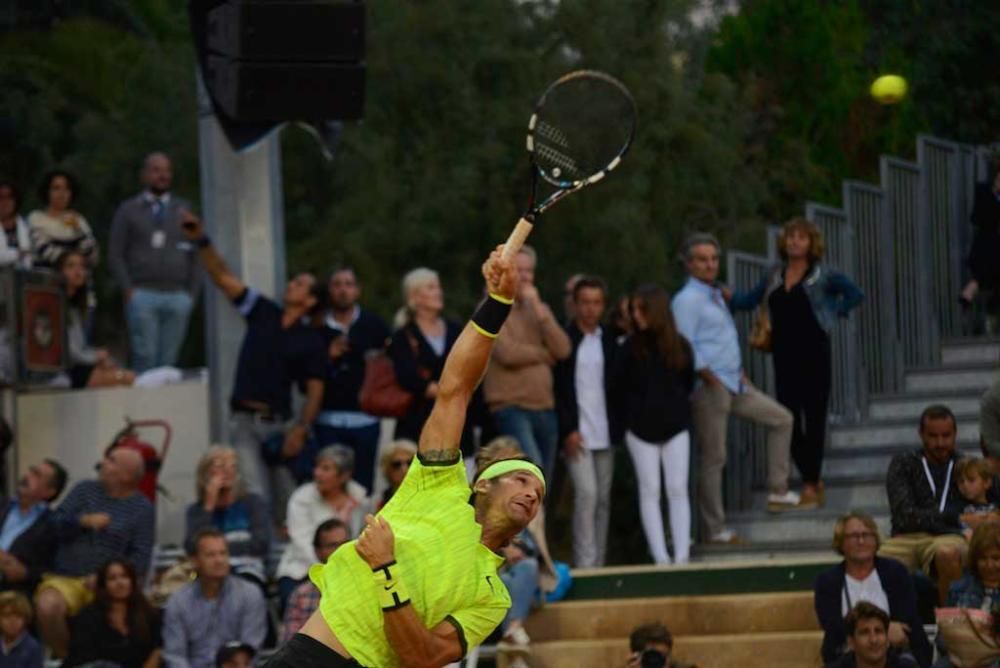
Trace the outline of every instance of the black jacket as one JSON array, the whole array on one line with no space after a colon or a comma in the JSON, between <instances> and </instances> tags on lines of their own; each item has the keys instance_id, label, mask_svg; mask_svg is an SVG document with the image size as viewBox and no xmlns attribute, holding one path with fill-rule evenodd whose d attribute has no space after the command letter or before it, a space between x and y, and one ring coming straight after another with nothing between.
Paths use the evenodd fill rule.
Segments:
<instances>
[{"instance_id":1,"label":"black jacket","mask_svg":"<svg viewBox=\"0 0 1000 668\"><path fill-rule=\"evenodd\" d=\"M910 649L922 668L931 666L933 652L917 610L916 594L912 580L905 566L892 559L875 557L875 567L889 603L890 620L910 625ZM846 641L846 632L842 610L843 591L846 580L845 564L843 562L817 576L814 588L814 605L819 622L824 631L821 654L824 662L829 663L839 658Z\"/></svg>"},{"instance_id":2,"label":"black jacket","mask_svg":"<svg viewBox=\"0 0 1000 668\"><path fill-rule=\"evenodd\" d=\"M908 659L900 658L891 648L887 657L886 668L914 668L915 665ZM856 660L853 651L830 663L825 664L825 668L856 668Z\"/></svg>"},{"instance_id":3,"label":"black jacket","mask_svg":"<svg viewBox=\"0 0 1000 668\"><path fill-rule=\"evenodd\" d=\"M58 541L56 529L52 520L52 513L47 508L32 525L15 539L9 552L27 567L27 579L21 583L1 583L0 588L19 591L27 595L30 599L43 573L51 571ZM4 524L11 507L10 501L0 511L0 528Z\"/></svg>"},{"instance_id":4,"label":"black jacket","mask_svg":"<svg viewBox=\"0 0 1000 668\"><path fill-rule=\"evenodd\" d=\"M968 266L973 277L985 288L994 287L1000 283L1000 264L995 260L1000 254L1000 202L989 183L981 183L976 186L973 210L971 216L971 221L975 229L968 259Z\"/></svg>"},{"instance_id":5,"label":"black jacket","mask_svg":"<svg viewBox=\"0 0 1000 668\"><path fill-rule=\"evenodd\" d=\"M462 326L452 320L445 320L446 329L444 354L438 357L416 324L410 322L393 334L389 353L399 385L414 395L414 400L408 413L397 420L394 437L419 441L420 433L434 406L434 401L423 396L429 383L439 381L448 355L462 331ZM472 428L478 417L485 412L481 391L477 388L468 407L462 438L462 450L464 455L471 456L473 443ZM416 346L415 354L413 342Z\"/></svg>"},{"instance_id":6,"label":"black jacket","mask_svg":"<svg viewBox=\"0 0 1000 668\"><path fill-rule=\"evenodd\" d=\"M642 440L653 443L664 443L677 434L691 428L690 396L696 379L693 364L694 355L689 343L681 338L687 352L688 365L679 371L668 366L661 356L656 346L650 341L644 346L649 352L642 356L637 350L635 336L645 336L640 333L625 341L617 358L612 382L614 393L623 403L624 427Z\"/></svg>"},{"instance_id":7,"label":"black jacket","mask_svg":"<svg viewBox=\"0 0 1000 668\"><path fill-rule=\"evenodd\" d=\"M373 349L383 349L390 335L388 327L378 315L362 309L357 320L352 324L348 332L349 350L336 360L327 359L327 367L322 410L359 411L358 396L364 379L365 367L365 353ZM341 331L326 324L323 329L324 341L328 350L330 343L343 335Z\"/></svg>"},{"instance_id":8,"label":"black jacket","mask_svg":"<svg viewBox=\"0 0 1000 668\"><path fill-rule=\"evenodd\" d=\"M579 430L579 410L576 393L576 365L578 350L583 338L583 333L575 323L571 322L566 328L572 347L570 356L558 362L554 369L554 380L555 398L560 444L568 434ZM615 361L621 349L609 328L603 328L602 333L602 345L604 357L604 382L606 406L610 436L612 445L619 444L623 438L624 428L622 421L621 401L616 395L612 384Z\"/></svg>"},{"instance_id":9,"label":"black jacket","mask_svg":"<svg viewBox=\"0 0 1000 668\"><path fill-rule=\"evenodd\" d=\"M948 486L948 497L944 512L940 512L940 502L928 482L922 462L923 448L895 455L890 462L886 483L892 523L892 535L923 532L934 534L956 533L960 530L959 513L954 509L960 506L962 501L957 482L957 470L953 469L951 482ZM957 465L958 457L953 458Z\"/></svg>"}]
</instances>

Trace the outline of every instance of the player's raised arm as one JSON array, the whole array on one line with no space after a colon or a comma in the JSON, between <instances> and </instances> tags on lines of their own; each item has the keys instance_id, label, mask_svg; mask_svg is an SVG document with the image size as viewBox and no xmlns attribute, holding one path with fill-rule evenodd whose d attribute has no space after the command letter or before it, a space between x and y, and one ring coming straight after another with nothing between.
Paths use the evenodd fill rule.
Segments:
<instances>
[{"instance_id":1,"label":"player's raised arm","mask_svg":"<svg viewBox=\"0 0 1000 668\"><path fill-rule=\"evenodd\" d=\"M496 337L510 310L516 290L516 272L511 261L502 259L502 246L498 246L483 265L482 271L486 284L488 296L479 307L459 337L446 360L433 410L422 431L419 444L419 453L423 461L456 461L459 455L460 442L468 405L475 390L486 370Z\"/></svg>"}]
</instances>

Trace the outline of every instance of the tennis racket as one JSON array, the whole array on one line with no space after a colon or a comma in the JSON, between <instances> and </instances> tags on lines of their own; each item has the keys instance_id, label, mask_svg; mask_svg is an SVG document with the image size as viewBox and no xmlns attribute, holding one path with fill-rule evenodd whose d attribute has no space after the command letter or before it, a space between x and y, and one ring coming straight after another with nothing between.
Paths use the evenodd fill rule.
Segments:
<instances>
[{"instance_id":1,"label":"tennis racket","mask_svg":"<svg viewBox=\"0 0 1000 668\"><path fill-rule=\"evenodd\" d=\"M615 78L598 71L580 70L566 74L549 86L537 103L529 122L526 143L531 162L531 191L527 211L519 221L505 244L503 257L508 260L518 252L531 232L539 215L566 196L600 180L618 165L632 142L637 124L637 112L634 100L627 88ZM540 179L555 187L555 191L539 201Z\"/></svg>"}]
</instances>

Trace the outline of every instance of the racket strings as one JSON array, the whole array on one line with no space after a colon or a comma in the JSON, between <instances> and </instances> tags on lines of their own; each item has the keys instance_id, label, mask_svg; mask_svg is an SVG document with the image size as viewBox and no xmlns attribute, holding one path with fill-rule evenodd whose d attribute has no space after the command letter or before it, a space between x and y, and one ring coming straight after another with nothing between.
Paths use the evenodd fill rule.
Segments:
<instances>
[{"instance_id":1,"label":"racket strings","mask_svg":"<svg viewBox=\"0 0 1000 668\"><path fill-rule=\"evenodd\" d=\"M555 178L563 178L570 177L575 179L584 178L590 175L580 169L572 157L541 142L535 142L536 161Z\"/></svg>"}]
</instances>

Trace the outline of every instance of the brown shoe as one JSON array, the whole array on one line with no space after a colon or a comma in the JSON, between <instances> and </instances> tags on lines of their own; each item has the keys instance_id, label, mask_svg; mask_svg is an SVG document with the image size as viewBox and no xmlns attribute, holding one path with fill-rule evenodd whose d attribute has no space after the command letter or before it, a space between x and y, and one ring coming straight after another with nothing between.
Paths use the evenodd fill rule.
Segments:
<instances>
[{"instance_id":1,"label":"brown shoe","mask_svg":"<svg viewBox=\"0 0 1000 668\"><path fill-rule=\"evenodd\" d=\"M706 543L710 545L725 545L740 546L747 545L748 542L730 529L724 529L723 531L710 538Z\"/></svg>"},{"instance_id":2,"label":"brown shoe","mask_svg":"<svg viewBox=\"0 0 1000 668\"><path fill-rule=\"evenodd\" d=\"M818 485L808 484L804 484L800 496L800 506L807 508L815 508L824 505L823 495Z\"/></svg>"}]
</instances>

